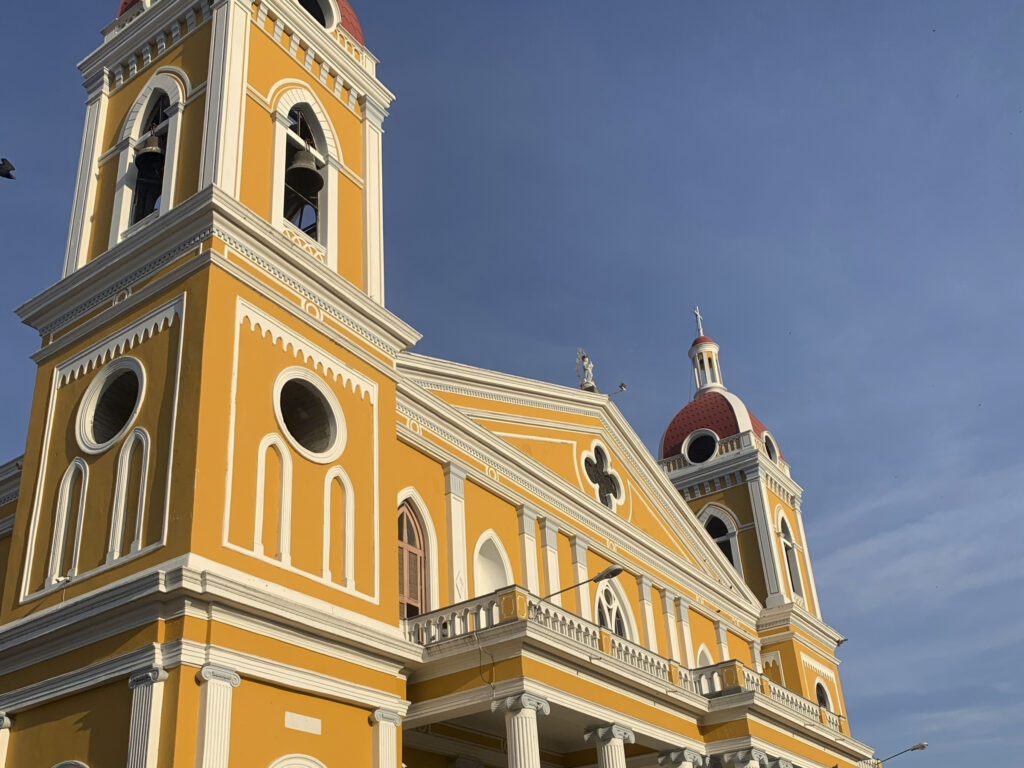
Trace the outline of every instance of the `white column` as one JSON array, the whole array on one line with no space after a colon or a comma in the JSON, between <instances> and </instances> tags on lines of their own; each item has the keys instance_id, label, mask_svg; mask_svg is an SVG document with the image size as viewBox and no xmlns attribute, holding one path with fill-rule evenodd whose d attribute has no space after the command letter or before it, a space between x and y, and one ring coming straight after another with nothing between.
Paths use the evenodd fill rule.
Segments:
<instances>
[{"instance_id":1,"label":"white column","mask_svg":"<svg viewBox=\"0 0 1024 768\"><path fill-rule=\"evenodd\" d=\"M67 276L84 264L86 252L90 244L95 201L97 160L101 152L108 100L109 69L104 68L84 83L88 94L86 105L86 116L67 245L63 276Z\"/></svg>"},{"instance_id":2,"label":"white column","mask_svg":"<svg viewBox=\"0 0 1024 768\"><path fill-rule=\"evenodd\" d=\"M455 465L447 464L444 469L445 475L446 522L450 568L449 577L450 602L457 603L468 599L467 551L465 521L464 483L465 479L465 470Z\"/></svg>"},{"instance_id":3,"label":"white column","mask_svg":"<svg viewBox=\"0 0 1024 768\"><path fill-rule=\"evenodd\" d=\"M644 646L653 652L658 653L658 648L651 597L652 581L648 576L642 574L636 577L639 595Z\"/></svg>"},{"instance_id":4,"label":"white column","mask_svg":"<svg viewBox=\"0 0 1024 768\"><path fill-rule=\"evenodd\" d=\"M492 705L492 709L504 711L506 727L506 750L508 757L507 768L541 768L537 716L537 714L550 714L550 707L547 701L539 697L524 693L517 696L508 697Z\"/></svg>"},{"instance_id":5,"label":"white column","mask_svg":"<svg viewBox=\"0 0 1024 768\"><path fill-rule=\"evenodd\" d=\"M5 768L6 764L9 745L10 734L12 726L12 721L4 712L0 712L0 768Z\"/></svg>"},{"instance_id":6,"label":"white column","mask_svg":"<svg viewBox=\"0 0 1024 768\"><path fill-rule=\"evenodd\" d=\"M680 653L679 642L679 636L677 625L675 607L675 602L676 596L667 589L661 590L661 598L663 618L665 633L667 640L669 657L674 661L678 663L682 660Z\"/></svg>"},{"instance_id":7,"label":"white column","mask_svg":"<svg viewBox=\"0 0 1024 768\"><path fill-rule=\"evenodd\" d=\"M572 535L570 539L574 572L574 582L580 585L576 588L579 617L592 622L591 597L590 584L587 563L587 540L578 535Z\"/></svg>"},{"instance_id":8,"label":"white column","mask_svg":"<svg viewBox=\"0 0 1024 768\"><path fill-rule=\"evenodd\" d=\"M198 671L197 680L201 687L198 720L198 731L196 768L227 768L230 744L231 709L233 689L240 684L240 678L232 669L215 664L206 664Z\"/></svg>"},{"instance_id":9,"label":"white column","mask_svg":"<svg viewBox=\"0 0 1024 768\"><path fill-rule=\"evenodd\" d=\"M398 727L402 721L398 714L390 710L378 709L373 712L370 718L373 734L372 768L398 768L399 764L397 743Z\"/></svg>"},{"instance_id":10,"label":"white column","mask_svg":"<svg viewBox=\"0 0 1024 768\"><path fill-rule=\"evenodd\" d=\"M784 604L786 600L781 588L783 581L779 563L774 545L774 529L770 517L770 507L759 468L750 468L745 473L761 558L767 593L765 606L772 607Z\"/></svg>"},{"instance_id":11,"label":"white column","mask_svg":"<svg viewBox=\"0 0 1024 768\"><path fill-rule=\"evenodd\" d=\"M585 734L586 741L595 743L597 751L597 759L598 768L627 768L624 746L625 743L635 743L635 737L632 731L624 727L610 723L588 729Z\"/></svg>"},{"instance_id":12,"label":"white column","mask_svg":"<svg viewBox=\"0 0 1024 768\"><path fill-rule=\"evenodd\" d=\"M536 595L540 594L539 576L536 540L536 528L537 512L529 507L524 506L517 509L520 541L521 565L527 591Z\"/></svg>"},{"instance_id":13,"label":"white column","mask_svg":"<svg viewBox=\"0 0 1024 768\"><path fill-rule=\"evenodd\" d=\"M209 76L207 83L205 119L206 134L202 150L200 188L215 184L230 195L238 196L241 175L239 159L243 144L242 132L246 95L244 79L250 21L250 8L239 0L224 0L214 9L211 25Z\"/></svg>"},{"instance_id":14,"label":"white column","mask_svg":"<svg viewBox=\"0 0 1024 768\"><path fill-rule=\"evenodd\" d=\"M658 755L658 765L662 768L703 768L710 763L707 757L690 749L677 749L663 752Z\"/></svg>"},{"instance_id":15,"label":"white column","mask_svg":"<svg viewBox=\"0 0 1024 768\"><path fill-rule=\"evenodd\" d=\"M676 599L678 627L683 647L683 665L689 669L694 669L696 665L695 657L689 621L689 611L690 601L686 598L682 596L677 596Z\"/></svg>"},{"instance_id":16,"label":"white column","mask_svg":"<svg viewBox=\"0 0 1024 768\"><path fill-rule=\"evenodd\" d=\"M548 594L556 592L561 589L557 547L557 536L559 529L557 522L550 518L541 518L539 522L543 552L543 568L545 583L544 591ZM561 605L561 595L556 595L549 600L556 605Z\"/></svg>"},{"instance_id":17,"label":"white column","mask_svg":"<svg viewBox=\"0 0 1024 768\"><path fill-rule=\"evenodd\" d=\"M728 647L727 628L724 622L719 619L714 622L719 655L719 661L723 662L730 659L730 652Z\"/></svg>"},{"instance_id":18,"label":"white column","mask_svg":"<svg viewBox=\"0 0 1024 768\"><path fill-rule=\"evenodd\" d=\"M159 747L163 694L163 683L167 678L167 672L159 666L133 673L129 679L129 686L132 691L132 698L127 768L156 768Z\"/></svg>"},{"instance_id":19,"label":"white column","mask_svg":"<svg viewBox=\"0 0 1024 768\"><path fill-rule=\"evenodd\" d=\"M363 201L363 264L364 290L372 299L384 306L382 196L382 123L387 114L386 109L368 97L362 97L363 115L363 174L364 178Z\"/></svg>"}]
</instances>

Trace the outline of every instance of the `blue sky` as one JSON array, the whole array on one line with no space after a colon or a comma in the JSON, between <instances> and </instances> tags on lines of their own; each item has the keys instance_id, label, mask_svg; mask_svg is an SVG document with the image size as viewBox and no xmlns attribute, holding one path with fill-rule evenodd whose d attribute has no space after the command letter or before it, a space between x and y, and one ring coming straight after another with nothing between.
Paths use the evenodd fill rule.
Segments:
<instances>
[{"instance_id":1,"label":"blue sky","mask_svg":"<svg viewBox=\"0 0 1024 768\"><path fill-rule=\"evenodd\" d=\"M854 733L884 756L924 739L929 752L904 755L895 765L939 768L1004 761L1024 719L1021 502L1024 462L1021 449L1023 266L1024 6L1010 0L692 2L354 0L383 81L399 96L385 125L385 235L388 306L424 334L418 352L571 385L577 345L592 355L598 386L630 385L615 401L653 452L667 423L692 394L685 351L693 337L692 305L700 303L709 333L721 344L725 382L772 430L803 488L805 521L825 618L851 639L841 650L842 676ZM0 307L14 308L59 276L84 109L76 62L99 43L99 30L116 12L116 0L49 3L43 30L37 4L11 4L1 56L0 152L18 165L19 181L0 184L0 223L4 239ZM10 314L0 327L7 376L0 378L0 460L22 453L37 339Z\"/></svg>"}]
</instances>

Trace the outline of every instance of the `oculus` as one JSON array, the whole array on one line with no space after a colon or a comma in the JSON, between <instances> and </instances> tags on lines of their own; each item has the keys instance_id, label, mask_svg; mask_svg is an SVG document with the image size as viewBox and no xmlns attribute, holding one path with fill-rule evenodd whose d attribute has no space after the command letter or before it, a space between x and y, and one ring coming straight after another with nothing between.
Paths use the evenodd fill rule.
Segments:
<instances>
[{"instance_id":1,"label":"oculus","mask_svg":"<svg viewBox=\"0 0 1024 768\"><path fill-rule=\"evenodd\" d=\"M307 459L319 463L327 463L339 457L344 449L345 439L345 425L340 406L334 394L319 377L302 368L293 368L282 372L275 385L274 406L279 425L294 449Z\"/></svg>"},{"instance_id":2,"label":"oculus","mask_svg":"<svg viewBox=\"0 0 1024 768\"><path fill-rule=\"evenodd\" d=\"M103 452L123 437L136 418L143 399L145 376L144 370L140 362L134 358L126 357L115 360L102 369L87 389L81 403L76 428L76 435L81 448L92 455Z\"/></svg>"}]
</instances>

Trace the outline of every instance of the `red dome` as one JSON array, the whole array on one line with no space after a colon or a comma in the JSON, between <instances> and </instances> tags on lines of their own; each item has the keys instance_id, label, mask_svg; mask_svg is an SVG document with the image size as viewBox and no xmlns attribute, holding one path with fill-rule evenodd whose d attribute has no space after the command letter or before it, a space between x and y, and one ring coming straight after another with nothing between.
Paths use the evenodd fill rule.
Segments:
<instances>
[{"instance_id":1,"label":"red dome","mask_svg":"<svg viewBox=\"0 0 1024 768\"><path fill-rule=\"evenodd\" d=\"M691 345L691 347L700 344L705 343L709 343L714 344L715 342L709 337L705 335L701 335L695 339Z\"/></svg>"},{"instance_id":2,"label":"red dome","mask_svg":"<svg viewBox=\"0 0 1024 768\"><path fill-rule=\"evenodd\" d=\"M121 0L117 17L119 18L132 7L138 4L139 0Z\"/></svg>"},{"instance_id":3,"label":"red dome","mask_svg":"<svg viewBox=\"0 0 1024 768\"><path fill-rule=\"evenodd\" d=\"M340 19L340 25L362 45L364 45L363 33L358 18L353 9L347 0L335 0L339 11ZM139 3L140 0L121 0L117 16L119 18L130 9Z\"/></svg>"},{"instance_id":4,"label":"red dome","mask_svg":"<svg viewBox=\"0 0 1024 768\"><path fill-rule=\"evenodd\" d=\"M361 45L365 45L362 29L356 13L347 0L336 0L340 15L340 26L356 39Z\"/></svg>"},{"instance_id":5,"label":"red dome","mask_svg":"<svg viewBox=\"0 0 1024 768\"><path fill-rule=\"evenodd\" d=\"M767 429L734 395L711 391L698 396L677 413L668 426L663 437L661 447L661 457L666 458L680 454L684 442L691 433L699 429L710 429L720 438L726 438L737 434L747 428L746 423L749 419L750 427L760 438ZM737 419L737 409L743 409ZM740 423L741 419L745 423L741 429Z\"/></svg>"}]
</instances>

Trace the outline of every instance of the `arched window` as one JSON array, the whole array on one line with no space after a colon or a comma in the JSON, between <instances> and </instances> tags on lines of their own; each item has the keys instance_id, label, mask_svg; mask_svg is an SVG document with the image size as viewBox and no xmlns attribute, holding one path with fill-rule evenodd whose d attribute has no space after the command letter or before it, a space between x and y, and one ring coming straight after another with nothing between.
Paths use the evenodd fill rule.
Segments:
<instances>
[{"instance_id":1,"label":"arched window","mask_svg":"<svg viewBox=\"0 0 1024 768\"><path fill-rule=\"evenodd\" d=\"M176 189L177 152L180 136L181 117L190 87L187 77L179 70L163 67L154 75L143 89L126 117L120 136L117 180L108 247L115 247L134 227L170 210L173 206Z\"/></svg>"},{"instance_id":2,"label":"arched window","mask_svg":"<svg viewBox=\"0 0 1024 768\"><path fill-rule=\"evenodd\" d=\"M88 466L80 457L73 460L65 472L60 484L46 582L46 587L74 577L77 573L88 479Z\"/></svg>"},{"instance_id":3,"label":"arched window","mask_svg":"<svg viewBox=\"0 0 1024 768\"><path fill-rule=\"evenodd\" d=\"M398 509L398 548L399 570L399 605L401 618L412 618L426 611L426 605L424 585L426 570L424 539L422 526L414 509L408 502L403 502Z\"/></svg>"},{"instance_id":4,"label":"arched window","mask_svg":"<svg viewBox=\"0 0 1024 768\"><path fill-rule=\"evenodd\" d=\"M155 212L159 211L163 188L165 166L167 155L170 100L167 94L157 90L153 95L142 125L142 132L136 143L134 159L135 181L129 225L135 224Z\"/></svg>"},{"instance_id":5,"label":"arched window","mask_svg":"<svg viewBox=\"0 0 1024 768\"><path fill-rule=\"evenodd\" d=\"M818 682L815 687L816 700L819 706L824 708L827 710L832 711L830 700L827 690L821 682Z\"/></svg>"},{"instance_id":6,"label":"arched window","mask_svg":"<svg viewBox=\"0 0 1024 768\"><path fill-rule=\"evenodd\" d=\"M486 595L511 584L513 580L507 556L498 539L492 531L488 531L481 536L476 545L474 555L474 597Z\"/></svg>"},{"instance_id":7,"label":"arched window","mask_svg":"<svg viewBox=\"0 0 1024 768\"><path fill-rule=\"evenodd\" d=\"M600 627L609 631L622 638L632 641L636 635L623 598L613 586L611 581L604 581L597 592L594 614Z\"/></svg>"},{"instance_id":8,"label":"arched window","mask_svg":"<svg viewBox=\"0 0 1024 768\"><path fill-rule=\"evenodd\" d=\"M780 526L780 532L783 544L784 556L792 591L796 595L803 597L803 591L798 560L798 555L795 543L788 524L785 518L782 518Z\"/></svg>"},{"instance_id":9,"label":"arched window","mask_svg":"<svg viewBox=\"0 0 1024 768\"><path fill-rule=\"evenodd\" d=\"M304 105L298 105L289 110L286 137L284 192L284 205L283 214L286 221L312 239L323 244L324 240L320 218L322 190L325 184L323 169L325 165L324 148L318 145L319 128L311 111Z\"/></svg>"},{"instance_id":10,"label":"arched window","mask_svg":"<svg viewBox=\"0 0 1024 768\"><path fill-rule=\"evenodd\" d=\"M706 646L701 645L697 657L697 667L700 668L714 665L712 657Z\"/></svg>"}]
</instances>

